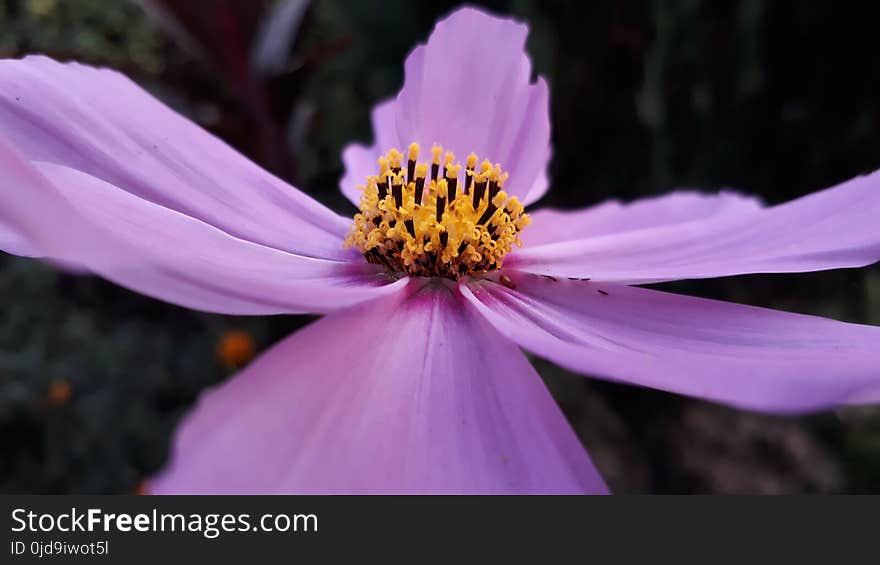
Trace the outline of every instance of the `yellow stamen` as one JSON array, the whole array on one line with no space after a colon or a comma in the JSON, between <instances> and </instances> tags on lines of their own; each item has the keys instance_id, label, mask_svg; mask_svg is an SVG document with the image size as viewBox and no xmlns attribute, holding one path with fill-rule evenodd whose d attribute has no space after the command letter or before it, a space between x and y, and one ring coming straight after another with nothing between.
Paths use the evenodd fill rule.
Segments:
<instances>
[{"instance_id":1,"label":"yellow stamen","mask_svg":"<svg viewBox=\"0 0 880 565\"><path fill-rule=\"evenodd\" d=\"M446 172L445 173L446 178L458 178L460 169L461 169L461 165L457 163L453 164L450 162L445 165Z\"/></svg>"},{"instance_id":2,"label":"yellow stamen","mask_svg":"<svg viewBox=\"0 0 880 565\"><path fill-rule=\"evenodd\" d=\"M455 278L488 272L500 268L504 257L513 247L523 245L517 234L531 221L517 197L509 197L502 187L509 175L498 166L485 159L476 172L477 156L472 153L467 157L465 175L460 174L462 167L451 152L444 155L443 176L439 175L442 149L439 145L432 146L431 174L428 178L429 163L418 163L419 145L414 143L409 146L406 172L399 170L403 156L394 148L378 159L379 175L367 177L359 208L345 245L361 252L369 262L382 265L390 270L416 276Z\"/></svg>"},{"instance_id":3,"label":"yellow stamen","mask_svg":"<svg viewBox=\"0 0 880 565\"><path fill-rule=\"evenodd\" d=\"M391 149L387 155L387 159L392 170L399 171L401 167L402 157L403 157L401 153L395 149Z\"/></svg>"}]
</instances>

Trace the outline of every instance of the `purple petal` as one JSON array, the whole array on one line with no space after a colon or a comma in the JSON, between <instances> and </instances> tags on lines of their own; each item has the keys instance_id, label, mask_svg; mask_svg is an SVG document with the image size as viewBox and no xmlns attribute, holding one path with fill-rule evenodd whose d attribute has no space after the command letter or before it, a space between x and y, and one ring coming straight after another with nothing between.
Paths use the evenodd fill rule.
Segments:
<instances>
[{"instance_id":1,"label":"purple petal","mask_svg":"<svg viewBox=\"0 0 880 565\"><path fill-rule=\"evenodd\" d=\"M600 235L571 241L527 246L511 254L505 262L508 267L528 272L564 277L588 277L595 281L635 284L692 278L706 278L751 273L801 272L869 265L880 259L880 229L876 220L880 215L880 171L774 207L750 210L747 205L730 213L712 215L705 219Z\"/></svg>"},{"instance_id":2,"label":"purple petal","mask_svg":"<svg viewBox=\"0 0 880 565\"><path fill-rule=\"evenodd\" d=\"M377 174L378 168L377 159L391 147L402 147L406 142L400 140L394 127L385 127L385 124L394 123L394 109L396 104L393 99L376 105L371 112L371 118L375 142L374 146L369 148L359 144L352 144L343 149L342 158L345 168L345 172L340 182L340 188L344 195L357 206L360 202L361 194L357 187L365 184L367 176Z\"/></svg>"},{"instance_id":3,"label":"purple petal","mask_svg":"<svg viewBox=\"0 0 880 565\"><path fill-rule=\"evenodd\" d=\"M775 412L803 411L865 401L880 390L880 327L844 323L832 320L612 284L547 279L530 275L514 276L516 291L488 281L462 288L464 295L501 333L528 349L570 369L605 378L703 398L747 408Z\"/></svg>"},{"instance_id":4,"label":"purple petal","mask_svg":"<svg viewBox=\"0 0 880 565\"><path fill-rule=\"evenodd\" d=\"M22 234L13 228L0 223L0 249L14 255L29 257L39 257L41 254L32 244L26 241Z\"/></svg>"},{"instance_id":5,"label":"purple petal","mask_svg":"<svg viewBox=\"0 0 880 565\"><path fill-rule=\"evenodd\" d=\"M469 316L460 299L443 286L430 284L409 296L370 302L324 318L278 344L239 375L203 395L178 432L168 468L152 482L150 491L161 494L174 493L605 493L605 485L539 377L516 346L500 336L478 316Z\"/></svg>"},{"instance_id":6,"label":"purple petal","mask_svg":"<svg viewBox=\"0 0 880 565\"><path fill-rule=\"evenodd\" d=\"M28 57L22 60L0 60L0 134L28 160L54 163L84 172L140 197L208 223L233 236L306 256L334 259L346 257L340 243L350 223L263 170L218 139L162 104L120 73L107 69L98 69L74 63L62 64L44 57Z\"/></svg>"},{"instance_id":7,"label":"purple petal","mask_svg":"<svg viewBox=\"0 0 880 565\"><path fill-rule=\"evenodd\" d=\"M420 143L425 151L437 142L463 160L471 151L500 164L511 174L504 190L529 204L541 197L548 187L546 169L551 153L550 141L549 92L545 81L541 78L531 84L531 64L524 50L528 29L526 25L507 19L494 17L474 8L462 8L437 24L426 45L417 46L405 61L405 82L396 100L381 104L373 114L373 126L376 144L370 149L359 146L349 147L344 154L346 174L341 183L341 190L356 203L360 199L354 186L364 182L366 175L376 173L376 158L392 146L401 148L413 141Z\"/></svg>"},{"instance_id":8,"label":"purple petal","mask_svg":"<svg viewBox=\"0 0 880 565\"><path fill-rule=\"evenodd\" d=\"M628 203L611 200L581 210L569 211L550 209L540 209L530 213L532 224L522 232L521 238L526 246L531 246L589 238L641 229L672 225L710 218L716 219L755 212L762 206L756 198L729 191L711 194L694 191L678 191L662 196L645 198Z\"/></svg>"},{"instance_id":9,"label":"purple petal","mask_svg":"<svg viewBox=\"0 0 880 565\"><path fill-rule=\"evenodd\" d=\"M143 199L86 173L52 163L27 163L0 140L0 221L26 236L26 240L46 258L99 274L133 290L190 308L236 314L326 312L400 289L406 281L394 282L365 262L357 264L305 257L233 237L215 227L194 218Z\"/></svg>"}]
</instances>

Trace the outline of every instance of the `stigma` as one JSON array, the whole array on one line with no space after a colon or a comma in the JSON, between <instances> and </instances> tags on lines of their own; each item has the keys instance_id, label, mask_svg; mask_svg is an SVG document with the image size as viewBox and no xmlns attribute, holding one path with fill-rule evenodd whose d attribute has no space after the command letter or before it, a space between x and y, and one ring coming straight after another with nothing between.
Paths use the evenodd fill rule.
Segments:
<instances>
[{"instance_id":1,"label":"stigma","mask_svg":"<svg viewBox=\"0 0 880 565\"><path fill-rule=\"evenodd\" d=\"M385 266L388 270L416 277L441 277L454 279L486 273L502 267L504 257L513 247L523 245L518 234L531 221L517 197L509 197L503 188L508 176L501 166L471 153L462 166L451 152L444 152L441 146L433 145L429 162L419 162L420 146L414 143L409 146L406 157L398 150L392 149L378 158L377 175L368 176L365 185L359 187L362 193L359 209L345 243L346 248L354 248L361 252L368 262Z\"/></svg>"}]
</instances>

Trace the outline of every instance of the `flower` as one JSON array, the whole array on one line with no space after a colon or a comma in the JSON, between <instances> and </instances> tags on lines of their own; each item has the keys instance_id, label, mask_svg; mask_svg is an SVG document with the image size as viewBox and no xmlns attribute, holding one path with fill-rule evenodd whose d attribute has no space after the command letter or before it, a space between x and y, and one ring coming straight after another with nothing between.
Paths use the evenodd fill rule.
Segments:
<instances>
[{"instance_id":1,"label":"flower","mask_svg":"<svg viewBox=\"0 0 880 565\"><path fill-rule=\"evenodd\" d=\"M541 77L531 83L525 25L465 7L439 22L425 45L417 46L405 62L405 83L398 96L375 107L372 117L376 145L347 147L341 189L361 210L352 223L262 170L115 72L36 57L0 62L0 244L8 251L77 266L147 295L192 308L231 314L321 313L326 316L273 347L232 379L204 394L177 433L168 467L149 484L155 493L405 493L604 493L606 485L520 348L589 375L700 397L743 408L785 413L880 401L880 328L672 294L635 285L679 279L866 266L880 259L880 177L874 173L778 206L764 207L755 199L732 192L681 192L627 204L609 202L580 211L526 210L548 187L546 168L551 155L548 87Z\"/></svg>"},{"instance_id":2,"label":"flower","mask_svg":"<svg viewBox=\"0 0 880 565\"><path fill-rule=\"evenodd\" d=\"M63 379L54 379L49 384L46 394L45 400L48 407L57 408L67 405L71 398L73 393L72 387L68 381Z\"/></svg>"},{"instance_id":3,"label":"flower","mask_svg":"<svg viewBox=\"0 0 880 565\"><path fill-rule=\"evenodd\" d=\"M240 368L252 359L255 355L256 349L253 339L248 332L241 330L230 330L223 333L218 341L216 354L219 362L224 366L228 368Z\"/></svg>"}]
</instances>

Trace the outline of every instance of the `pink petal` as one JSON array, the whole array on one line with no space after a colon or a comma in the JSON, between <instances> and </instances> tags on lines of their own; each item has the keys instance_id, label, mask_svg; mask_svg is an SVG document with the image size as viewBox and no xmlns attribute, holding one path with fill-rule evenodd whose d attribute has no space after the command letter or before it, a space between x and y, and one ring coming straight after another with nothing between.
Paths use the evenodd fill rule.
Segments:
<instances>
[{"instance_id":1,"label":"pink petal","mask_svg":"<svg viewBox=\"0 0 880 565\"><path fill-rule=\"evenodd\" d=\"M527 275L514 276L515 291L487 281L461 288L465 296L501 333L528 349L570 369L605 378L700 397L741 407L774 412L805 411L858 402L876 394L880 380L880 327L843 323L827 319L665 293L621 285L549 279Z\"/></svg>"},{"instance_id":2,"label":"pink petal","mask_svg":"<svg viewBox=\"0 0 880 565\"><path fill-rule=\"evenodd\" d=\"M694 191L677 191L663 196L643 198L629 203L622 203L616 200L610 200L594 206L575 211L548 209L541 209L529 213L533 222L520 236L526 246L531 246L589 238L641 229L672 225L710 218L716 219L755 212L762 206L756 198L729 191L711 194Z\"/></svg>"},{"instance_id":3,"label":"pink petal","mask_svg":"<svg viewBox=\"0 0 880 565\"><path fill-rule=\"evenodd\" d=\"M51 163L28 163L0 140L0 221L26 236L26 240L46 258L99 274L131 289L190 308L234 314L324 312L399 290L406 281L393 281L364 262L358 264L306 257L239 239L197 219L146 200L78 170Z\"/></svg>"},{"instance_id":4,"label":"pink petal","mask_svg":"<svg viewBox=\"0 0 880 565\"><path fill-rule=\"evenodd\" d=\"M425 151L437 142L463 160L471 151L500 164L511 174L504 190L527 203L537 200L547 189L546 169L551 153L550 141L549 92L545 81L541 78L531 84L531 64L524 50L528 29L526 25L507 19L494 17L475 8L461 8L437 24L426 45L417 46L405 61L405 82L396 99L382 104L373 112L373 125L376 142L372 148L350 147L343 153L347 172L341 183L341 190L356 203L360 199L354 186L364 183L367 174L376 174L375 159L392 146L403 148L412 141L420 143Z\"/></svg>"},{"instance_id":5,"label":"pink petal","mask_svg":"<svg viewBox=\"0 0 880 565\"><path fill-rule=\"evenodd\" d=\"M203 395L178 432L169 465L150 487L157 493L605 493L605 485L542 382L520 351L479 318L466 313L460 298L438 283L430 283L410 295L371 302L324 318L277 345L236 377Z\"/></svg>"},{"instance_id":6,"label":"pink petal","mask_svg":"<svg viewBox=\"0 0 880 565\"><path fill-rule=\"evenodd\" d=\"M26 241L18 230L0 223L0 249L14 255L29 257L39 257L41 254L33 245Z\"/></svg>"},{"instance_id":7,"label":"pink petal","mask_svg":"<svg viewBox=\"0 0 880 565\"><path fill-rule=\"evenodd\" d=\"M340 188L344 195L357 206L360 202L361 194L357 187L365 184L367 175L377 175L378 167L377 158L393 147L401 148L409 142L400 140L395 127L386 127L385 124L395 123L394 110L397 103L393 100L387 100L373 108L371 118L375 141L374 147L366 147L360 144L350 144L343 150L342 159L345 166L345 172L340 182Z\"/></svg>"},{"instance_id":8,"label":"pink petal","mask_svg":"<svg viewBox=\"0 0 880 565\"><path fill-rule=\"evenodd\" d=\"M98 69L74 63L62 64L44 57L30 57L20 60L0 60L0 134L28 160L54 163L85 172L144 199L201 220L233 236L302 255L331 259L345 258L340 242L350 223L262 169L213 136L162 104L120 73L107 69Z\"/></svg>"},{"instance_id":9,"label":"pink petal","mask_svg":"<svg viewBox=\"0 0 880 565\"><path fill-rule=\"evenodd\" d=\"M505 262L507 266L519 270L562 277L588 277L595 281L635 284L692 278L706 278L751 273L801 272L869 265L880 259L880 229L876 220L880 215L880 171L774 207L752 210L747 204L724 214L711 215L704 219L599 235L576 240L528 246L511 254Z\"/></svg>"}]
</instances>

